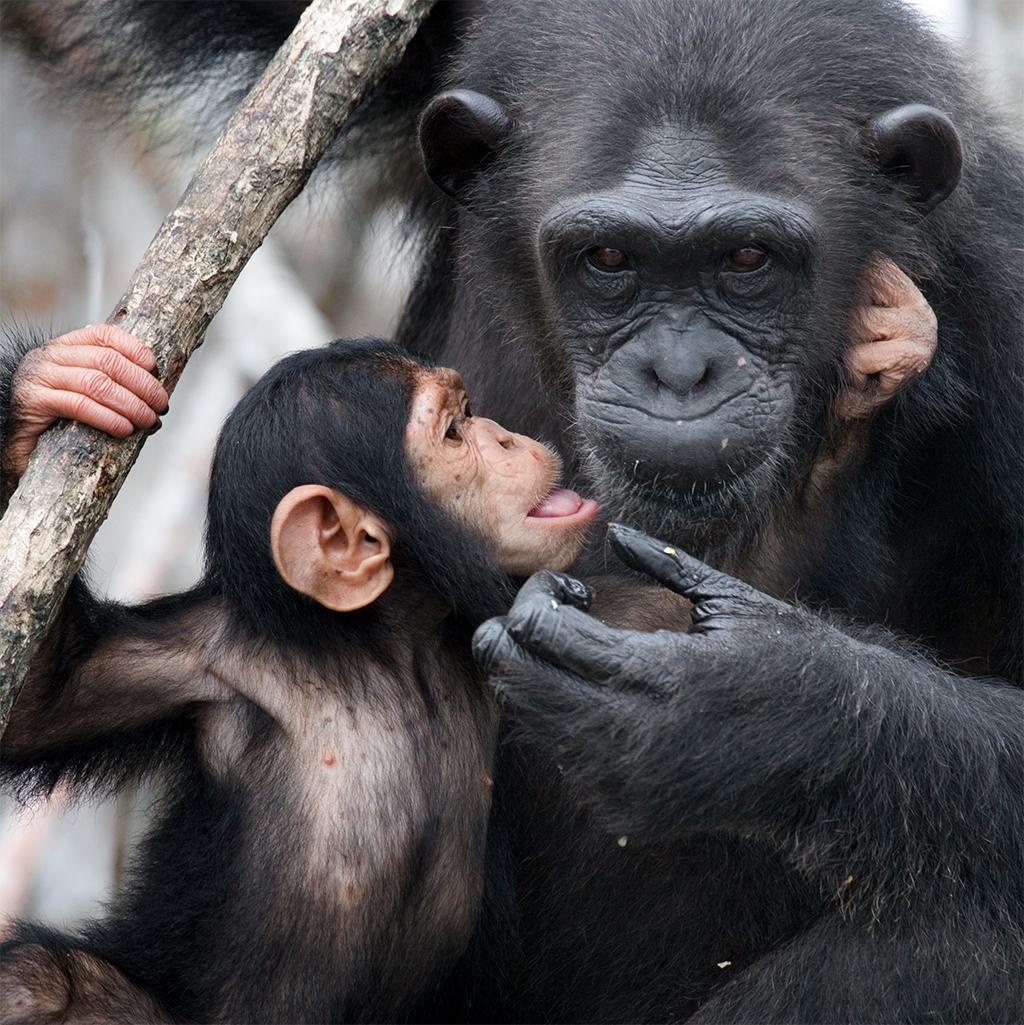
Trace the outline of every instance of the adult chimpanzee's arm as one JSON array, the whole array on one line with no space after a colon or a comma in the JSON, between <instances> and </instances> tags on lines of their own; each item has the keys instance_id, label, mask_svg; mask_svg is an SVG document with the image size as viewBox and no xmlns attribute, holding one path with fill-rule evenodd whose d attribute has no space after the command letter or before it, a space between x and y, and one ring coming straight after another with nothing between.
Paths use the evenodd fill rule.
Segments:
<instances>
[{"instance_id":1,"label":"adult chimpanzee's arm","mask_svg":"<svg viewBox=\"0 0 1024 1025\"><path fill-rule=\"evenodd\" d=\"M582 585L556 574L539 574L525 585L508 616L480 627L474 649L497 676L497 684L530 734L554 745L566 773L610 828L642 840L690 830L728 830L760 838L787 852L839 900L882 906L887 903L944 900L952 890L995 899L1024 918L1024 691L1000 681L959 678L877 629L857 635L764 594L642 534L618 527L615 537L624 559L695 601L693 633L641 633L610 629L582 611L588 603Z\"/></svg>"},{"instance_id":2,"label":"adult chimpanzee's arm","mask_svg":"<svg viewBox=\"0 0 1024 1025\"><path fill-rule=\"evenodd\" d=\"M131 608L94 599L79 580L74 581L59 618L35 662L13 708L0 753L3 776L14 779L21 790L49 790L59 781L113 787L172 758L189 741L191 718L207 703L230 697L229 690L207 671L205 654L216 631L217 618L200 592L196 591Z\"/></svg>"}]
</instances>

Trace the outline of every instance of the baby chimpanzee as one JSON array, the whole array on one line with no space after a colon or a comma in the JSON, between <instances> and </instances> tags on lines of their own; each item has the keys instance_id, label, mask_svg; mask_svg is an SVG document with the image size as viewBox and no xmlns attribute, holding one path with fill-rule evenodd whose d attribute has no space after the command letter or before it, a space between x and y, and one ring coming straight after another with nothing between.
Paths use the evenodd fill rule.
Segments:
<instances>
[{"instance_id":1,"label":"baby chimpanzee","mask_svg":"<svg viewBox=\"0 0 1024 1025\"><path fill-rule=\"evenodd\" d=\"M60 781L108 789L157 770L166 782L163 810L106 917L72 937L21 924L4 954L0 1000L5 1022L341 1022L416 1018L466 948L480 908L496 723L495 705L468 653L472 627L508 606L510 575L570 565L597 506L555 486L559 462L543 445L471 415L460 379L380 340L367 340L299 353L277 364L240 402L222 429L211 474L205 578L194 590L131 608L97 601L77 582L16 704L4 741L3 768L23 789L47 791Z\"/></svg>"}]
</instances>

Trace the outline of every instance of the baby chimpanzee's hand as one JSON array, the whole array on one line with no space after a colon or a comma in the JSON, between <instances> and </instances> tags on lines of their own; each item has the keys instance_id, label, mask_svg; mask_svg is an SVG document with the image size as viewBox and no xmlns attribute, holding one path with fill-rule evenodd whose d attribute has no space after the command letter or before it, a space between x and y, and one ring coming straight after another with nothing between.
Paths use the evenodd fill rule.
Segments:
<instances>
[{"instance_id":1,"label":"baby chimpanzee's hand","mask_svg":"<svg viewBox=\"0 0 1024 1025\"><path fill-rule=\"evenodd\" d=\"M137 428L153 428L168 405L168 394L153 374L157 362L152 351L128 332L106 323L82 328L48 341L45 345L28 353L17 370L12 384L9 435L4 442L5 470L15 479L23 473L39 436L55 421L62 418L76 420L123 439Z\"/></svg>"},{"instance_id":2,"label":"baby chimpanzee's hand","mask_svg":"<svg viewBox=\"0 0 1024 1025\"><path fill-rule=\"evenodd\" d=\"M910 278L892 262L879 255L868 266L863 283L864 301L854 315L851 331L851 346L846 356L847 386L839 396L837 412L841 419L856 419L864 417L891 400L903 387L927 369L935 352L937 341L937 321L930 305Z\"/></svg>"}]
</instances>

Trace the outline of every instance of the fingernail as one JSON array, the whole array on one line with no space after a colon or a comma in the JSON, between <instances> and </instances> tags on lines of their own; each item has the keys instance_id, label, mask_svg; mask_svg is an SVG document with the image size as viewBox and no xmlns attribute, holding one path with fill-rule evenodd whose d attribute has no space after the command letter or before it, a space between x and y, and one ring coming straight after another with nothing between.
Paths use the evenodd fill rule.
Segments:
<instances>
[{"instance_id":1,"label":"fingernail","mask_svg":"<svg viewBox=\"0 0 1024 1025\"><path fill-rule=\"evenodd\" d=\"M593 598L593 589L578 579L572 578L568 578L567 583L569 592L573 595L579 605L585 609L589 608Z\"/></svg>"}]
</instances>

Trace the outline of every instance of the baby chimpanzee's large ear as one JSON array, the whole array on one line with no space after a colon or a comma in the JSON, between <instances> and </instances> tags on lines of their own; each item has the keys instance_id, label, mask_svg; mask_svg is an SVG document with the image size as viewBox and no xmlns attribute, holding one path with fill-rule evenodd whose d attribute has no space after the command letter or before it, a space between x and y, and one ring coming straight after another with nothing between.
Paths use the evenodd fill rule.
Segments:
<instances>
[{"instance_id":1,"label":"baby chimpanzee's large ear","mask_svg":"<svg viewBox=\"0 0 1024 1025\"><path fill-rule=\"evenodd\" d=\"M279 501L271 522L271 549L277 569L289 586L333 611L353 611L368 606L385 591L392 581L394 573L390 558L390 541L384 522L336 490L317 485L304 485L293 489Z\"/></svg>"}]
</instances>

